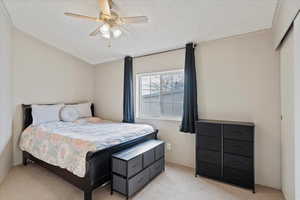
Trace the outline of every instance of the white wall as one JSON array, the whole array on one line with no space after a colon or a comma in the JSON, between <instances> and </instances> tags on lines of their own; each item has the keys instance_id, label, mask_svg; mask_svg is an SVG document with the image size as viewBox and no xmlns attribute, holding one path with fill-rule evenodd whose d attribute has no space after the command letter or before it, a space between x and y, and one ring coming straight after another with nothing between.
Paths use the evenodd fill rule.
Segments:
<instances>
[{"instance_id":1,"label":"white wall","mask_svg":"<svg viewBox=\"0 0 300 200\"><path fill-rule=\"evenodd\" d=\"M264 31L202 43L196 49L196 66L197 66L199 113L201 118L247 121L256 123L256 142L255 153L256 158L255 162L256 168L256 183L265 185L280 189L280 111L279 58L278 53L273 51L271 30ZM123 70L123 60L98 65L96 71L96 80L95 97L96 113L100 116L107 119L118 120L122 120ZM144 121L155 124L160 130L159 136L164 140L172 144L172 150L167 152L167 161L174 162L187 166L194 167L195 155L195 140L194 135L187 134L183 134L178 131L180 122L173 121L151 120ZM183 68L184 60L184 50L141 58L134 60L134 73L153 71L158 71Z\"/></svg>"},{"instance_id":2,"label":"white wall","mask_svg":"<svg viewBox=\"0 0 300 200\"><path fill-rule=\"evenodd\" d=\"M13 30L13 83L14 105L14 132L13 136L14 148L14 164L19 164L21 161L21 154L18 145L18 141L22 125L21 104L44 103L67 102L73 102L91 100L93 99L94 85L94 74L95 68L92 66L57 49L39 41L28 35L17 30Z\"/></svg>"},{"instance_id":3,"label":"white wall","mask_svg":"<svg viewBox=\"0 0 300 200\"><path fill-rule=\"evenodd\" d=\"M12 94L11 89L12 81L12 77L11 70L12 72L11 59L11 28L12 30L11 22L7 13L3 5L0 0L0 183L4 178L8 171L11 165L11 152L9 142L12 133L11 129L12 123L12 116L11 112L12 108L11 104L12 100Z\"/></svg>"}]
</instances>

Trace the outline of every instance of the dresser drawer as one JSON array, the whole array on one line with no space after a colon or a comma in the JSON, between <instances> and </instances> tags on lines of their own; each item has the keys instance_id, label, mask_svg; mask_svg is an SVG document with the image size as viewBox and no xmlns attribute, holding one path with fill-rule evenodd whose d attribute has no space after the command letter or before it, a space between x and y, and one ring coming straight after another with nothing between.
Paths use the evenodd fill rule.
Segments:
<instances>
[{"instance_id":1,"label":"dresser drawer","mask_svg":"<svg viewBox=\"0 0 300 200\"><path fill-rule=\"evenodd\" d=\"M221 149L221 138L217 137L213 137L203 136L197 135L198 148L203 150L207 150L220 151Z\"/></svg>"},{"instance_id":2,"label":"dresser drawer","mask_svg":"<svg viewBox=\"0 0 300 200\"><path fill-rule=\"evenodd\" d=\"M165 152L164 143L163 143L161 144L154 149L155 153L155 160L158 160L164 156L164 150Z\"/></svg>"},{"instance_id":3,"label":"dresser drawer","mask_svg":"<svg viewBox=\"0 0 300 200\"><path fill-rule=\"evenodd\" d=\"M126 179L114 174L113 177L113 186L114 190L119 192L123 194L124 195L128 194L127 193L126 188Z\"/></svg>"},{"instance_id":4,"label":"dresser drawer","mask_svg":"<svg viewBox=\"0 0 300 200\"><path fill-rule=\"evenodd\" d=\"M198 150L197 154L197 158L198 162L205 162L213 164L220 165L221 163L221 153L219 152L204 150Z\"/></svg>"},{"instance_id":5,"label":"dresser drawer","mask_svg":"<svg viewBox=\"0 0 300 200\"><path fill-rule=\"evenodd\" d=\"M164 167L164 158L161 159L157 161L152 165L149 168L149 176L151 180L153 178L163 171Z\"/></svg>"},{"instance_id":6,"label":"dresser drawer","mask_svg":"<svg viewBox=\"0 0 300 200\"><path fill-rule=\"evenodd\" d=\"M143 168L145 168L155 161L155 153L154 149L152 149L148 151L143 154Z\"/></svg>"},{"instance_id":7,"label":"dresser drawer","mask_svg":"<svg viewBox=\"0 0 300 200\"><path fill-rule=\"evenodd\" d=\"M140 155L136 157L135 158L128 161L127 177L130 177L134 175L140 171L141 171L143 167L142 168L143 163L142 162L143 158L142 160L142 155Z\"/></svg>"},{"instance_id":8,"label":"dresser drawer","mask_svg":"<svg viewBox=\"0 0 300 200\"><path fill-rule=\"evenodd\" d=\"M123 176L127 176L127 162L119 159L117 158L112 158L112 171L115 173L119 174Z\"/></svg>"},{"instance_id":9,"label":"dresser drawer","mask_svg":"<svg viewBox=\"0 0 300 200\"><path fill-rule=\"evenodd\" d=\"M208 136L221 137L221 126L220 124L206 123L199 122L196 124L196 128L197 134L202 135Z\"/></svg>"},{"instance_id":10,"label":"dresser drawer","mask_svg":"<svg viewBox=\"0 0 300 200\"><path fill-rule=\"evenodd\" d=\"M253 131L254 127L249 126L235 125L224 125L224 138L229 139L241 140L248 141L253 141L254 139Z\"/></svg>"},{"instance_id":11,"label":"dresser drawer","mask_svg":"<svg viewBox=\"0 0 300 200\"><path fill-rule=\"evenodd\" d=\"M244 156L252 157L253 153L253 143L251 142L245 141L241 141L225 139L224 142L224 152L227 153L231 153Z\"/></svg>"},{"instance_id":12,"label":"dresser drawer","mask_svg":"<svg viewBox=\"0 0 300 200\"><path fill-rule=\"evenodd\" d=\"M141 172L134 177L132 178L128 181L128 195L131 196L141 189L142 188L148 183L149 179L149 168L147 168Z\"/></svg>"},{"instance_id":13,"label":"dresser drawer","mask_svg":"<svg viewBox=\"0 0 300 200\"><path fill-rule=\"evenodd\" d=\"M224 154L224 166L226 167L235 168L233 169L238 169L251 172L253 169L253 161L252 159L240 156L233 155L225 153Z\"/></svg>"},{"instance_id":14,"label":"dresser drawer","mask_svg":"<svg viewBox=\"0 0 300 200\"><path fill-rule=\"evenodd\" d=\"M197 168L198 168L197 174L211 178L220 179L221 177L221 167L217 165L207 163L203 162L198 162Z\"/></svg>"},{"instance_id":15,"label":"dresser drawer","mask_svg":"<svg viewBox=\"0 0 300 200\"><path fill-rule=\"evenodd\" d=\"M127 162L123 160L121 160L117 158L112 158L112 170L113 172L123 176L126 177L130 177L135 174L142 170L143 166L143 155L140 155L132 159Z\"/></svg>"},{"instance_id":16,"label":"dresser drawer","mask_svg":"<svg viewBox=\"0 0 300 200\"><path fill-rule=\"evenodd\" d=\"M223 173L223 177L224 181L244 187L249 188L253 188L254 186L254 184L253 173L248 173L244 171L228 168L225 167Z\"/></svg>"}]
</instances>

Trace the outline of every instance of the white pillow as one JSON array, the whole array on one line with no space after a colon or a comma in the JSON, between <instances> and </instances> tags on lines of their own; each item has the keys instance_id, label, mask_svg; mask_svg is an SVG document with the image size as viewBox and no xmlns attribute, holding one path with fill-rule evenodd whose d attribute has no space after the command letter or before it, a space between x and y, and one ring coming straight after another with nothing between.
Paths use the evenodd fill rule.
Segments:
<instances>
[{"instance_id":1,"label":"white pillow","mask_svg":"<svg viewBox=\"0 0 300 200\"><path fill-rule=\"evenodd\" d=\"M55 105L33 105L31 106L32 110L32 115L33 121L32 125L36 126L37 125L44 123L51 122L60 121L60 111L64 105L65 104L57 104Z\"/></svg>"},{"instance_id":2,"label":"white pillow","mask_svg":"<svg viewBox=\"0 0 300 200\"><path fill-rule=\"evenodd\" d=\"M66 105L66 107L71 107L77 110L79 114L80 119L81 118L86 117L92 117L91 107L91 103L89 102L90 103L85 103L70 105Z\"/></svg>"},{"instance_id":3,"label":"white pillow","mask_svg":"<svg viewBox=\"0 0 300 200\"><path fill-rule=\"evenodd\" d=\"M64 106L66 107L63 107L60 114L62 121L68 122L72 122L78 119L80 115L79 116L79 111L73 107L68 106Z\"/></svg>"}]
</instances>

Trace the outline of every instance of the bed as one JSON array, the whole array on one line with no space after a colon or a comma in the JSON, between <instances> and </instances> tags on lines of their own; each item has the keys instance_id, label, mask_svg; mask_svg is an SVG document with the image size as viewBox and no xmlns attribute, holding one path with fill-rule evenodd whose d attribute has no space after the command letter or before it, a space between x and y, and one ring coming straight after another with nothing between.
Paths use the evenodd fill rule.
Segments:
<instances>
[{"instance_id":1,"label":"bed","mask_svg":"<svg viewBox=\"0 0 300 200\"><path fill-rule=\"evenodd\" d=\"M93 190L97 188L110 182L111 178L111 155L116 152L120 151L135 145L151 139L157 139L158 130L153 129L153 131L141 134L140 136L130 138L129 136L125 141L119 140L119 143L102 146L98 151L98 147L96 150L88 151L85 156L85 168L85 172L81 176L65 168L56 165L50 164L43 159L39 159L35 154L25 150L22 151L23 155L23 165L27 165L28 163L33 162L51 171L62 178L80 189L84 191L84 200L91 200ZM23 113L23 129L24 133L29 128L32 123L31 105L22 105ZM92 114L94 117L94 106L92 103L91 108ZM125 125L120 122L118 126ZM130 125L134 127L134 124Z\"/></svg>"}]
</instances>

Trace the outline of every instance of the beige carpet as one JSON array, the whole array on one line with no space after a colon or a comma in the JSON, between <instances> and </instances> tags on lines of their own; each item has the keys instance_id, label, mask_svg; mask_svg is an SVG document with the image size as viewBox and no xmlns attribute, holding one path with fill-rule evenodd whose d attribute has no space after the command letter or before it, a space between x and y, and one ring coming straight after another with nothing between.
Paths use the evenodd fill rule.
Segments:
<instances>
[{"instance_id":1,"label":"beige carpet","mask_svg":"<svg viewBox=\"0 0 300 200\"><path fill-rule=\"evenodd\" d=\"M257 186L257 193L253 195L251 191L217 182L204 178L195 178L194 173L192 169L169 164L166 168L166 171L155 179L141 191L131 199L136 200L220 200L282 200L284 199L281 192L276 190L260 186ZM12 169L2 185L0 185L0 200L6 200L83 200L83 194L80 190L69 184L57 176L38 166L33 164L26 166L19 166ZM93 196L93 200L124 200L125 198L118 194L111 195L108 187L95 190Z\"/></svg>"}]
</instances>

